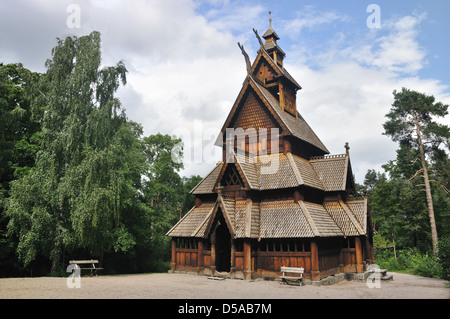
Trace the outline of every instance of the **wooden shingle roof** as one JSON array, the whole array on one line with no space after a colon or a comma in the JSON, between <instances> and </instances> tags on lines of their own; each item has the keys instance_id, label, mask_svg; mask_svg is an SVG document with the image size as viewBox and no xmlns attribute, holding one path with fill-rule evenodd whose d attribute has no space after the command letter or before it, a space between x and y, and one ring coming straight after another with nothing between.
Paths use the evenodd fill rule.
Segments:
<instances>
[{"instance_id":1,"label":"wooden shingle roof","mask_svg":"<svg viewBox=\"0 0 450 319\"><path fill-rule=\"evenodd\" d=\"M278 40L279 39L281 38L276 34L276 33L272 27L270 26L265 32L262 36L264 39L271 37L273 37Z\"/></svg>"},{"instance_id":2,"label":"wooden shingle roof","mask_svg":"<svg viewBox=\"0 0 450 319\"><path fill-rule=\"evenodd\" d=\"M214 193L214 187L217 180L219 174L224 164L223 162L218 162L220 163L217 163L213 170L203 179L189 192L192 194L209 194Z\"/></svg>"},{"instance_id":3,"label":"wooden shingle roof","mask_svg":"<svg viewBox=\"0 0 450 319\"><path fill-rule=\"evenodd\" d=\"M365 232L363 233L367 232L367 226L368 228L367 219L367 209L368 205L367 202L367 198L362 198L364 199L355 199L347 201L346 204L352 212L358 221L361 226L361 229Z\"/></svg>"},{"instance_id":4,"label":"wooden shingle roof","mask_svg":"<svg viewBox=\"0 0 450 319\"><path fill-rule=\"evenodd\" d=\"M176 237L202 237L201 234L205 232L207 224L215 206L215 203L205 203L198 207L194 207L181 219L166 233L167 236Z\"/></svg>"},{"instance_id":5,"label":"wooden shingle roof","mask_svg":"<svg viewBox=\"0 0 450 319\"><path fill-rule=\"evenodd\" d=\"M252 77L248 76L249 82L259 95L265 98L263 99L269 104L271 109L276 113L276 118L278 118L284 127L286 127L289 133L295 137L308 143L318 148L324 152L324 153L329 154L328 150L311 128L302 116L297 111L297 118L283 111L280 106L278 101L266 88L255 81Z\"/></svg>"},{"instance_id":6,"label":"wooden shingle roof","mask_svg":"<svg viewBox=\"0 0 450 319\"><path fill-rule=\"evenodd\" d=\"M173 237L188 237L207 238L213 221L220 208L233 238L299 238L322 237L353 236L366 235L367 213L367 204L365 200L352 200L346 203L340 201L326 202L322 205L314 203L300 201L296 203L292 200L285 200L254 202L250 199L242 200L236 200L232 198L219 196L216 202L204 203L199 207L191 209L166 235Z\"/></svg>"},{"instance_id":7,"label":"wooden shingle roof","mask_svg":"<svg viewBox=\"0 0 450 319\"><path fill-rule=\"evenodd\" d=\"M342 191L346 190L348 179L352 178L349 156L345 154L333 156L329 156L307 160L291 153L281 154L264 155L255 157L249 157L237 154L233 154L233 163L226 163L220 162L216 166L200 183L191 190L191 194L210 194L215 193L215 186L218 186L223 175L226 169L227 165L235 165L245 184L247 189L256 190L266 190L288 188L302 186L306 186L324 191Z\"/></svg>"},{"instance_id":8,"label":"wooden shingle roof","mask_svg":"<svg viewBox=\"0 0 450 319\"><path fill-rule=\"evenodd\" d=\"M326 154L330 154L328 150L301 115L297 111L297 116L295 117L283 111L278 101L265 87L261 85L250 76L247 76L243 86L221 130L221 133L216 140L215 144L222 147L223 136L225 136L227 128L231 127L231 122L239 108L241 100L244 97L247 90L253 90L263 103L264 105L277 122L280 128L285 134L293 136L314 146Z\"/></svg>"},{"instance_id":9,"label":"wooden shingle roof","mask_svg":"<svg viewBox=\"0 0 450 319\"><path fill-rule=\"evenodd\" d=\"M323 206L343 232L345 236L353 236L364 235L365 231L361 224L365 219L363 215L358 218L348 205L341 201L336 202L325 202Z\"/></svg>"},{"instance_id":10,"label":"wooden shingle roof","mask_svg":"<svg viewBox=\"0 0 450 319\"><path fill-rule=\"evenodd\" d=\"M272 50L276 48L281 51L283 57L285 54L283 50L279 46L274 43L269 43L264 45L264 50L258 50L258 55L255 60L252 66L252 71L255 71L257 65L263 60L267 61L270 66L277 72L277 77L283 77L289 81L297 90L302 88L286 69L275 62L267 51Z\"/></svg>"},{"instance_id":11,"label":"wooden shingle roof","mask_svg":"<svg viewBox=\"0 0 450 319\"><path fill-rule=\"evenodd\" d=\"M260 232L261 238L300 238L313 237L316 235L302 210L299 205L299 204L292 201L273 201L271 202L262 202L260 215L261 221Z\"/></svg>"},{"instance_id":12,"label":"wooden shingle roof","mask_svg":"<svg viewBox=\"0 0 450 319\"><path fill-rule=\"evenodd\" d=\"M258 238L259 234L260 216L259 208L259 204L255 203L250 200L237 200L236 203L235 225L236 229L236 238Z\"/></svg>"},{"instance_id":13,"label":"wooden shingle roof","mask_svg":"<svg viewBox=\"0 0 450 319\"><path fill-rule=\"evenodd\" d=\"M305 202L300 202L300 205L305 213L305 207L307 212L310 216L318 232L317 236L322 237L344 236L345 235L329 214L323 206L318 204Z\"/></svg>"},{"instance_id":14,"label":"wooden shingle roof","mask_svg":"<svg viewBox=\"0 0 450 319\"><path fill-rule=\"evenodd\" d=\"M313 158L309 161L311 165L314 169L319 179L322 183L325 191L338 191L346 189L347 180L349 168L349 156L342 154L344 155L324 156L326 157Z\"/></svg>"},{"instance_id":15,"label":"wooden shingle roof","mask_svg":"<svg viewBox=\"0 0 450 319\"><path fill-rule=\"evenodd\" d=\"M288 156L281 154L276 154L272 155L267 155L258 157L258 160L255 165L256 166L257 176L259 184L258 190L266 190L295 187L299 186L301 181L296 179L296 168L289 160Z\"/></svg>"},{"instance_id":16,"label":"wooden shingle roof","mask_svg":"<svg viewBox=\"0 0 450 319\"><path fill-rule=\"evenodd\" d=\"M293 155L289 153L286 155L291 158L297 170L300 175L303 182L302 184L317 189L324 190L324 186L317 173L314 169L310 162L298 156Z\"/></svg>"}]
</instances>

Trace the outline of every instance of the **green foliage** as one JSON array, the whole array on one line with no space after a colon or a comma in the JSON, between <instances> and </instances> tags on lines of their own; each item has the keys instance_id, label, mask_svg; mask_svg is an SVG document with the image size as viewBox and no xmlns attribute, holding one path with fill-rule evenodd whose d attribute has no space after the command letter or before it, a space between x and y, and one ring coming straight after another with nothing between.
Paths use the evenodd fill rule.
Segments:
<instances>
[{"instance_id":1,"label":"green foliage","mask_svg":"<svg viewBox=\"0 0 450 319\"><path fill-rule=\"evenodd\" d=\"M419 190L410 183L402 179L394 179L390 181L382 183L375 189L370 199L370 203L371 211L375 219L376 228L381 235L397 245L401 247L418 247L424 250L429 248L428 234L426 205L425 200Z\"/></svg>"},{"instance_id":2,"label":"green foliage","mask_svg":"<svg viewBox=\"0 0 450 319\"><path fill-rule=\"evenodd\" d=\"M52 52L52 59L47 61L47 70L40 103L45 103L45 112L42 121L42 149L37 153L35 169L28 175L12 183L11 195L7 213L10 219L7 230L18 239L18 255L26 266L40 254L53 260L52 268L54 271L64 251L67 255L80 248L99 258L112 247L118 247L122 250L130 249L132 235L126 233L122 217L138 195L135 185L140 183L140 174L145 161L138 138L143 131L138 125L127 122L125 114L120 112L120 102L113 96L120 83L126 84L126 69L121 61L114 67L100 68L100 33L95 32L81 38L69 37L65 41L60 40Z\"/></svg>"},{"instance_id":3,"label":"green foliage","mask_svg":"<svg viewBox=\"0 0 450 319\"><path fill-rule=\"evenodd\" d=\"M25 269L45 275L48 270L42 272L42 267L50 264L53 275L62 272L68 259L81 258L99 258L109 273L132 272L166 271L170 265L170 239L164 235L194 204L194 197L188 192L202 179L198 176L181 177L179 173L184 164L172 160L172 149L181 145L181 139L157 133L143 138L141 125L128 120L115 93L120 85L125 85L127 69L121 60L114 66L101 67L100 33L94 32L87 36L58 39L51 58L46 63L46 74L37 74L25 69L19 64L0 65L0 198L0 274L20 274Z\"/></svg>"},{"instance_id":4,"label":"green foliage","mask_svg":"<svg viewBox=\"0 0 450 319\"><path fill-rule=\"evenodd\" d=\"M416 130L415 126L417 121L422 128L425 139L432 140L436 147L443 142L450 138L450 132L448 126L437 123L433 119L436 117L445 117L448 113L448 106L440 102L435 102L434 96L431 96L404 88L400 92L393 90L394 100L391 110L386 116L389 119L384 123L385 135L391 136L392 139L399 142L404 145L411 145L417 147L417 136L415 136Z\"/></svg>"},{"instance_id":5,"label":"green foliage","mask_svg":"<svg viewBox=\"0 0 450 319\"><path fill-rule=\"evenodd\" d=\"M9 183L16 176L24 175L34 165L34 156L39 148L40 134L40 127L38 119L42 114L42 110L37 109L32 102L36 97L38 84L42 75L34 73L26 69L20 64L10 64L6 65L0 64L0 149L2 150L0 154L0 189L9 190Z\"/></svg>"},{"instance_id":6,"label":"green foliage","mask_svg":"<svg viewBox=\"0 0 450 319\"><path fill-rule=\"evenodd\" d=\"M389 271L401 271L410 273L416 275L435 278L441 278L442 270L442 266L433 257L428 255L428 253L422 254L418 251L414 249L410 249L400 250L396 252L397 259L394 255L393 249L379 248L375 250L375 261L380 267L388 270Z\"/></svg>"},{"instance_id":7,"label":"green foliage","mask_svg":"<svg viewBox=\"0 0 450 319\"><path fill-rule=\"evenodd\" d=\"M412 265L412 261L411 256L414 252L411 250L401 250L396 252L396 259L392 248L379 248L375 248L375 261L381 268L386 269L392 271L405 271L411 269Z\"/></svg>"},{"instance_id":8,"label":"green foliage","mask_svg":"<svg viewBox=\"0 0 450 319\"><path fill-rule=\"evenodd\" d=\"M395 141L399 142L396 159L390 161L383 167L389 177L376 185L369 199L371 209L376 227L380 234L387 238L401 249L415 248L425 254L432 248L435 252L437 233L444 235L450 233L448 214L450 207L448 188L450 180L450 169L449 148L450 130L448 126L436 123L435 118L448 115L448 106L436 101L434 97L403 88L401 92L394 91L394 102L390 111L386 116L387 120L384 124L385 134L391 137ZM368 178L377 180L374 172L368 171ZM425 183L425 170L431 183ZM426 267L426 258L421 261Z\"/></svg>"},{"instance_id":9,"label":"green foliage","mask_svg":"<svg viewBox=\"0 0 450 319\"><path fill-rule=\"evenodd\" d=\"M187 177L183 177L182 181L183 185L183 192L185 195L183 200L181 204L182 210L183 215L189 211L195 204L195 198L194 196L189 194L190 191L203 179L201 176L197 175L192 175L194 176Z\"/></svg>"},{"instance_id":10,"label":"green foliage","mask_svg":"<svg viewBox=\"0 0 450 319\"><path fill-rule=\"evenodd\" d=\"M34 165L36 153L40 148L41 131L40 122L43 112L43 108L38 108L34 102L39 99L39 85L44 75L29 71L20 64L10 64L4 65L0 63L0 189L0 274L21 274L22 270L15 257L15 249L17 242L7 236L6 226L9 220L5 214L6 199L9 197L11 184L15 179L28 174Z\"/></svg>"},{"instance_id":11,"label":"green foliage","mask_svg":"<svg viewBox=\"0 0 450 319\"><path fill-rule=\"evenodd\" d=\"M0 176L0 215L4 207L4 198L8 197L10 186L10 182L16 178L27 174L34 164L35 156L40 146L40 127L39 118L43 112L35 107L32 102L35 98L37 85L42 77L40 74L32 72L26 69L20 64L12 64L4 65L0 63Z\"/></svg>"},{"instance_id":12,"label":"green foliage","mask_svg":"<svg viewBox=\"0 0 450 319\"><path fill-rule=\"evenodd\" d=\"M183 168L183 164L172 161L171 154L173 147L182 141L168 135L156 134L143 139L148 168L145 175L143 199L149 208L150 217L149 221L153 239L153 250L158 251L162 259L167 258L169 248L169 239L164 235L174 223L176 216L177 209L179 209L183 197L182 180L178 173Z\"/></svg>"},{"instance_id":13,"label":"green foliage","mask_svg":"<svg viewBox=\"0 0 450 319\"><path fill-rule=\"evenodd\" d=\"M417 253L412 256L412 273L416 275L435 278L440 278L442 273L442 269L439 263L433 256L429 256L428 253L423 254Z\"/></svg>"},{"instance_id":14,"label":"green foliage","mask_svg":"<svg viewBox=\"0 0 450 319\"><path fill-rule=\"evenodd\" d=\"M384 173L380 173L376 171L373 169L369 169L366 174L364 180L364 185L369 195L372 194L375 189L379 184L387 182L387 179L385 174Z\"/></svg>"},{"instance_id":15,"label":"green foliage","mask_svg":"<svg viewBox=\"0 0 450 319\"><path fill-rule=\"evenodd\" d=\"M443 279L450 280L450 236L446 235L448 236L441 237L439 241L438 261L441 267L442 271L442 276L441 276Z\"/></svg>"},{"instance_id":16,"label":"green foliage","mask_svg":"<svg viewBox=\"0 0 450 319\"><path fill-rule=\"evenodd\" d=\"M382 248L393 247L393 243L384 237L379 233L378 233L373 236L373 246L376 247Z\"/></svg>"},{"instance_id":17,"label":"green foliage","mask_svg":"<svg viewBox=\"0 0 450 319\"><path fill-rule=\"evenodd\" d=\"M116 228L113 235L116 239L113 247L115 252L122 251L122 252L126 252L132 249L136 243L135 239L134 238L127 230L123 224L120 228Z\"/></svg>"},{"instance_id":18,"label":"green foliage","mask_svg":"<svg viewBox=\"0 0 450 319\"><path fill-rule=\"evenodd\" d=\"M58 39L51 58L46 62L47 72L42 75L33 74L19 65L0 66L0 121L4 124L0 129L0 142L7 152L2 152L0 160L0 176L2 180L0 207L4 202L7 210L0 218L0 259L8 259L16 252L23 266L30 269L51 260L51 269L54 274L61 270L57 265L73 258L100 258L110 273L125 272L144 272L167 269L170 258L170 240L164 235L181 216L193 206L194 197L188 193L199 181L200 177L181 178L179 173L184 164L172 160L172 148L180 145L181 139L157 133L144 138L141 125L128 121L115 94L120 85L125 85L127 71L122 61L113 66L101 67L100 33L93 32L87 36ZM18 264L9 263L12 268L20 268Z\"/></svg>"}]
</instances>

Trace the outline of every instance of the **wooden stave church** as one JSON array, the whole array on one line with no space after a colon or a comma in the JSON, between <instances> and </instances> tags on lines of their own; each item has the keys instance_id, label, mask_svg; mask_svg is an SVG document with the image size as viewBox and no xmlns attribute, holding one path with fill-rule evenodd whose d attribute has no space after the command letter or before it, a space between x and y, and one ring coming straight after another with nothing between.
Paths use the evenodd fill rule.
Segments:
<instances>
[{"instance_id":1,"label":"wooden stave church","mask_svg":"<svg viewBox=\"0 0 450 319\"><path fill-rule=\"evenodd\" d=\"M247 64L247 74L239 94L223 126L216 144L223 148L223 159L190 193L195 195L195 206L165 234L172 238L172 271L184 271L213 276L218 272L228 272L231 279L279 278L281 266L304 267L303 279L317 281L339 273L363 273L367 265L373 264L372 229L367 198L352 198L355 186L351 167L348 143L345 144L346 154L332 155L297 110L296 94L301 87L283 66L284 53L277 43L280 38L272 28L270 19L270 28L263 34L264 44L255 29L261 47L252 65L243 47L239 44ZM227 128L235 132L242 128L245 136L226 136ZM267 168L267 163L276 163L275 174ZM279 129L276 137L266 133L272 129Z\"/></svg>"}]
</instances>

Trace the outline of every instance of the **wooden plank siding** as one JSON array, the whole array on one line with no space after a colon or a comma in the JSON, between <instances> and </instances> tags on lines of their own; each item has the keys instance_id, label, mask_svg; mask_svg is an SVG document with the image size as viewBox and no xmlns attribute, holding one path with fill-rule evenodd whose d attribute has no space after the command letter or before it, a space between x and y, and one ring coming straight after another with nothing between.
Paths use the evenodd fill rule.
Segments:
<instances>
[{"instance_id":1,"label":"wooden plank siding","mask_svg":"<svg viewBox=\"0 0 450 319\"><path fill-rule=\"evenodd\" d=\"M261 47L252 66L242 46L242 52L246 59L248 74L214 145L222 147L222 161L199 183L189 192L195 196L195 206L181 218L165 235L172 237L171 269L215 276L216 272L230 272L230 278L276 278L282 276L281 267L304 268L304 278L315 282L334 274L351 272L362 273L367 265L373 263L373 235L366 197L360 200L351 196L355 187L348 145L345 145L345 154L332 155L302 116L297 110L296 94L301 87L283 67L284 53L275 41L279 38L271 27L262 35L266 41Z\"/></svg>"},{"instance_id":2,"label":"wooden plank siding","mask_svg":"<svg viewBox=\"0 0 450 319\"><path fill-rule=\"evenodd\" d=\"M322 239L318 240L318 249L319 265L320 277L321 279L333 274L340 272L341 256L340 252L342 248L343 242L340 238L332 238L328 239Z\"/></svg>"},{"instance_id":3,"label":"wooden plank siding","mask_svg":"<svg viewBox=\"0 0 450 319\"><path fill-rule=\"evenodd\" d=\"M343 272L356 272L356 249L354 248L343 248L341 251L342 258Z\"/></svg>"},{"instance_id":4,"label":"wooden plank siding","mask_svg":"<svg viewBox=\"0 0 450 319\"><path fill-rule=\"evenodd\" d=\"M262 105L262 103L254 92L250 91L243 102L242 111L238 113L232 124L234 129L241 129L244 131L235 131L236 134L234 138L234 151L241 150L253 154L259 154L262 152L272 153L271 138L271 128L276 128L278 127L274 118ZM260 129L264 129L265 135L260 136ZM279 141L278 149L282 148L282 141Z\"/></svg>"},{"instance_id":5,"label":"wooden plank siding","mask_svg":"<svg viewBox=\"0 0 450 319\"><path fill-rule=\"evenodd\" d=\"M251 270L254 277L262 277L266 276L275 277L279 276L281 271L281 266L304 268L304 279L311 279L311 252L292 252L270 251L251 252ZM327 249L329 250L321 250L319 246L319 263L320 279L338 273L343 272L347 273L352 272L356 272L356 248L342 248L339 250ZM175 270L197 272L203 268L210 269L212 265L211 262L211 250L203 250L203 265L199 267L198 260L198 249L194 249L176 248L175 252L176 260ZM234 252L234 271L239 272L244 271L244 252Z\"/></svg>"},{"instance_id":6,"label":"wooden plank siding","mask_svg":"<svg viewBox=\"0 0 450 319\"><path fill-rule=\"evenodd\" d=\"M204 250L203 253L203 266L206 267L210 267L211 265L211 251L209 250Z\"/></svg>"},{"instance_id":7,"label":"wooden plank siding","mask_svg":"<svg viewBox=\"0 0 450 319\"><path fill-rule=\"evenodd\" d=\"M274 245L270 246L268 242L260 242L254 241L251 245L250 261L246 267L244 253L241 240L234 242L237 248L232 255L234 259L231 263L233 272L243 273L247 266L253 277L263 277L267 276L276 277L280 275L282 266L300 268L304 268L305 278L316 280L338 273L361 272L358 268L357 249L353 244L355 238L319 238L314 241L317 248L317 264L315 272L312 272L313 265L311 251L286 251L286 249L299 248L304 246L299 244L295 246L291 243L286 242L286 245L276 246L278 242L274 241ZM212 252L202 239L196 243L185 241L180 241L181 244L190 248L173 247L173 270L198 272L207 269L213 270L215 267L212 256ZM267 250L268 246L273 247L272 251Z\"/></svg>"},{"instance_id":8,"label":"wooden plank siding","mask_svg":"<svg viewBox=\"0 0 450 319\"><path fill-rule=\"evenodd\" d=\"M198 250L196 249L187 249L177 248L176 251L176 265L179 266L183 266L186 268L193 267L197 267L198 265L198 257L197 259Z\"/></svg>"},{"instance_id":9,"label":"wooden plank siding","mask_svg":"<svg viewBox=\"0 0 450 319\"><path fill-rule=\"evenodd\" d=\"M301 267L305 268L305 272L311 272L311 256L310 252L260 252L258 258L260 259L259 264L262 269L275 272L280 272L282 266L293 267Z\"/></svg>"}]
</instances>

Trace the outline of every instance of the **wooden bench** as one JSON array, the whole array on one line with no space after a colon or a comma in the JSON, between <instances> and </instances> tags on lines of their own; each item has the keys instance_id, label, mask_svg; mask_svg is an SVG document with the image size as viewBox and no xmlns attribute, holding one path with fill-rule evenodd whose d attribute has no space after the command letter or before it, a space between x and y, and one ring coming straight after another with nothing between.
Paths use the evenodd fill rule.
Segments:
<instances>
[{"instance_id":1,"label":"wooden bench","mask_svg":"<svg viewBox=\"0 0 450 319\"><path fill-rule=\"evenodd\" d=\"M281 268L282 276L279 278L281 278L283 283L288 283L288 284L292 282L297 284L301 285L302 281L302 276L304 272L304 268L287 267L283 266ZM286 273L292 273L301 274L298 276L287 276Z\"/></svg>"},{"instance_id":2,"label":"wooden bench","mask_svg":"<svg viewBox=\"0 0 450 319\"><path fill-rule=\"evenodd\" d=\"M92 276L95 274L97 277L97 270L102 270L103 268L96 267L96 264L100 263L98 262L100 261L96 260L90 259L92 260L73 260L69 261L69 264L86 265L90 265L90 267L80 267L80 270L90 270L90 276Z\"/></svg>"}]
</instances>

